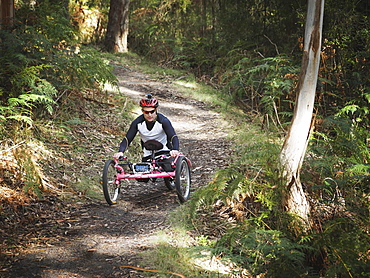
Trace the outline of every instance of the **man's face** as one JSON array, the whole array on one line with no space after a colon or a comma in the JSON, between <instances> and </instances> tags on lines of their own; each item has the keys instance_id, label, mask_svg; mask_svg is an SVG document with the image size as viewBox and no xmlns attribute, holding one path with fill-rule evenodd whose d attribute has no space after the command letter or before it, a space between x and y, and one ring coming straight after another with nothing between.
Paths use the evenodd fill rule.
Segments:
<instances>
[{"instance_id":1,"label":"man's face","mask_svg":"<svg viewBox=\"0 0 370 278\"><path fill-rule=\"evenodd\" d=\"M157 113L156 108L152 107L146 107L142 108L142 110L144 117L146 121L151 122L155 121L156 117L157 117Z\"/></svg>"}]
</instances>

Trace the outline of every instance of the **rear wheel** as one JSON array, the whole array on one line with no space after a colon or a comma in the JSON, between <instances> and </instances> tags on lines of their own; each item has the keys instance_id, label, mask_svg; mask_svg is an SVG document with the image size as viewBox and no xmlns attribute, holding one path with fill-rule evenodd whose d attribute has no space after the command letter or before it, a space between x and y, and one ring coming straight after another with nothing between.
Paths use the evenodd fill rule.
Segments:
<instances>
[{"instance_id":1,"label":"rear wheel","mask_svg":"<svg viewBox=\"0 0 370 278\"><path fill-rule=\"evenodd\" d=\"M190 195L191 178L190 171L190 167L187 160L184 156L180 156L177 161L176 163L175 178L175 184L178 197L181 203L182 203L188 200Z\"/></svg>"},{"instance_id":2,"label":"rear wheel","mask_svg":"<svg viewBox=\"0 0 370 278\"><path fill-rule=\"evenodd\" d=\"M118 195L119 197L120 187L120 182L116 180L117 172L115 168L115 164L114 160L107 160L104 166L102 178L103 190L105 199L109 205L113 205L117 203Z\"/></svg>"},{"instance_id":3,"label":"rear wheel","mask_svg":"<svg viewBox=\"0 0 370 278\"><path fill-rule=\"evenodd\" d=\"M175 180L171 177L164 177L164 181L166 186L168 189L169 190L173 190L175 187Z\"/></svg>"}]
</instances>

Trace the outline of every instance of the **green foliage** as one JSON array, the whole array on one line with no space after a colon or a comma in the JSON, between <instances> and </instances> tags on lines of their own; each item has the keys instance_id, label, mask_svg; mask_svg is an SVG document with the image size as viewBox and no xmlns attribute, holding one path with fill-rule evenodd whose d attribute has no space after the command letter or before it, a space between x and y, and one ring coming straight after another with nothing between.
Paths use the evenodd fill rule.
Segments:
<instances>
[{"instance_id":1,"label":"green foliage","mask_svg":"<svg viewBox=\"0 0 370 278\"><path fill-rule=\"evenodd\" d=\"M205 270L200 267L195 265L195 259L200 257L199 253L199 249L193 248L186 248L178 246L174 246L166 242L161 242L152 249L144 253L144 258L143 263L146 265L152 265L158 272L158 277L172 277L175 273L183 275L186 277L202 278L205 277L213 278L220 277L228 277L219 273L215 270Z\"/></svg>"},{"instance_id":2,"label":"green foliage","mask_svg":"<svg viewBox=\"0 0 370 278\"><path fill-rule=\"evenodd\" d=\"M38 83L43 82L45 83L37 88L44 88L47 82L51 84L48 88L52 86L59 91L67 89L78 90L89 88L102 88L107 82L116 86L116 79L112 73L112 69L107 62L102 60L96 51L78 46L73 42L74 32L63 4L56 2L43 1L39 3L24 3L17 12L17 16L20 20L11 32L7 30L0 30L0 61L3 66L1 70L0 79L3 90L3 100L8 96L16 97L28 91L32 81Z\"/></svg>"},{"instance_id":3,"label":"green foliage","mask_svg":"<svg viewBox=\"0 0 370 278\"><path fill-rule=\"evenodd\" d=\"M108 61L102 59L97 51L91 48L85 48L73 47L70 49L61 49L60 54L54 56L52 61L53 67L46 72L47 77L56 85L59 90L65 89L81 91L87 89L96 89L103 90L105 85L109 84L115 88L117 88L117 80L112 72L112 68L108 63Z\"/></svg>"},{"instance_id":4,"label":"green foliage","mask_svg":"<svg viewBox=\"0 0 370 278\"><path fill-rule=\"evenodd\" d=\"M337 116L350 119L354 128L358 127L359 130L364 129L362 128L370 127L369 115L370 111L370 86L361 90L359 98L355 98L351 100L342 108L336 113Z\"/></svg>"},{"instance_id":5,"label":"green foliage","mask_svg":"<svg viewBox=\"0 0 370 278\"><path fill-rule=\"evenodd\" d=\"M37 157L33 151L26 148L21 148L16 150L15 157L20 167L20 173L19 179L24 181L23 189L26 193L38 195L36 196L41 197L42 193L43 185L43 177L42 172L37 162Z\"/></svg>"},{"instance_id":6,"label":"green foliage","mask_svg":"<svg viewBox=\"0 0 370 278\"><path fill-rule=\"evenodd\" d=\"M311 259L323 260L327 268L320 271L325 274L325 277L368 277L370 273L369 271L367 254L370 241L367 230L369 226L369 214L366 218L358 219L355 217L336 218L323 223L322 232L312 234L310 240L310 245L314 247L317 252L311 253Z\"/></svg>"},{"instance_id":7,"label":"green foliage","mask_svg":"<svg viewBox=\"0 0 370 278\"><path fill-rule=\"evenodd\" d=\"M280 122L284 123L288 121L292 115L292 112L288 113L288 111L292 111L292 105L294 93L292 92L297 78L298 67L293 65L289 58L281 56L259 59L241 58L232 68L232 69L224 74L224 81L226 84L226 90L234 95L234 99L238 100L238 104L241 104L246 107L251 111L255 111L259 113L266 114L277 126Z\"/></svg>"},{"instance_id":8,"label":"green foliage","mask_svg":"<svg viewBox=\"0 0 370 278\"><path fill-rule=\"evenodd\" d=\"M50 91L50 87L48 84L45 89L46 84L40 73L49 66L46 61L42 61L46 53L43 53L48 46L51 47L47 41L34 32L32 28L20 28L10 32L4 30L0 30L0 37L1 41L0 48L0 61L3 66L0 70L1 74L0 77L2 93L0 100L4 102L7 97L16 97L22 94L30 92L33 93L36 91L45 95L51 95L56 92Z\"/></svg>"},{"instance_id":9,"label":"green foliage","mask_svg":"<svg viewBox=\"0 0 370 278\"><path fill-rule=\"evenodd\" d=\"M210 206L220 199L220 198L226 202L226 198L238 197L240 193L248 193L248 189L244 188L244 177L241 172L240 172L235 169L227 168L228 169L219 170L215 176L214 180L209 183L206 187L201 188L193 195L191 203L195 205L194 209L201 206ZM233 192L236 190L238 192Z\"/></svg>"},{"instance_id":10,"label":"green foliage","mask_svg":"<svg viewBox=\"0 0 370 278\"><path fill-rule=\"evenodd\" d=\"M315 157L310 164L322 177L334 177L336 173L341 172L345 173L345 176L359 175L360 174L367 175L367 171L359 173L359 169L364 169L363 167L355 166L366 164L370 161L370 157L366 140L368 137L368 131L358 126L351 119L340 117L328 117L323 124L323 131L316 132L310 144L310 150Z\"/></svg>"},{"instance_id":11,"label":"green foliage","mask_svg":"<svg viewBox=\"0 0 370 278\"><path fill-rule=\"evenodd\" d=\"M199 2L189 1L164 1L153 0L144 2L131 2L132 15L130 19L131 31L131 46L134 51L163 62L167 65L185 66L194 70L198 76L212 75L214 66L231 50L238 49L245 51L256 52L266 57L279 54L279 46L283 52L291 51L301 31L299 24L295 24L298 20L301 24L302 11L305 6L304 0L288 5L282 0L272 1L238 1L234 2L226 1L203 1Z\"/></svg>"},{"instance_id":12,"label":"green foliage","mask_svg":"<svg viewBox=\"0 0 370 278\"><path fill-rule=\"evenodd\" d=\"M223 217L217 221L217 225L224 228L215 245L210 245L215 255L222 256L225 261L230 261L254 275L262 274L268 277L320 277L365 277L369 274L367 268L368 260L366 255L369 238L366 231L370 225L369 182L369 154L366 142L368 132L362 129L350 118L336 116L326 119L319 132L315 133L311 141L301 179L313 199L315 209L312 218L315 223L312 231L302 235L297 235L291 218L283 212L279 204L282 194L277 175L279 146L277 138L252 130L236 135L236 153L240 154L231 167L218 172L211 183L195 192L189 204L192 222L197 231L204 231L201 238L212 236L205 231L213 231L213 219L209 218L208 228L202 228L202 214L214 216L215 213L228 211L231 218L236 218L236 222L223 223ZM244 217L237 217L239 211Z\"/></svg>"},{"instance_id":13,"label":"green foliage","mask_svg":"<svg viewBox=\"0 0 370 278\"><path fill-rule=\"evenodd\" d=\"M8 98L8 106L0 106L0 127L4 126L8 120L14 120L25 123L31 126L33 122L32 117L32 108L36 106L37 103L39 103L46 107L46 108L50 114L52 111L52 106L55 102L48 96L33 94L24 94L16 98Z\"/></svg>"},{"instance_id":14,"label":"green foliage","mask_svg":"<svg viewBox=\"0 0 370 278\"><path fill-rule=\"evenodd\" d=\"M87 88L103 89L104 84L116 85L116 79L110 66L100 58L97 52L91 49L80 50L76 47L57 46L34 27L19 25L11 32L4 30L0 30L0 61L3 66L0 70L0 128L5 129L6 120L16 120L31 125L36 111L52 113L55 99L60 99L66 90L83 90Z\"/></svg>"},{"instance_id":15,"label":"green foliage","mask_svg":"<svg viewBox=\"0 0 370 278\"><path fill-rule=\"evenodd\" d=\"M7 42L0 45L0 51L3 55L1 61L4 66L0 71L2 73L0 79L2 81L0 89L0 116L1 120L0 125L1 130L5 128L6 121L10 120L14 120L31 125L32 121L33 109L39 104L46 108L47 112L52 113L54 101L53 100L57 93L55 87L45 79L40 77L40 72L51 66L43 64L39 65L31 65L32 59L27 58L24 54L13 52L9 49L13 46L15 51L20 46L16 43L22 43L19 38L10 36L8 33L0 31L0 35Z\"/></svg>"},{"instance_id":16,"label":"green foliage","mask_svg":"<svg viewBox=\"0 0 370 278\"><path fill-rule=\"evenodd\" d=\"M249 111L267 114L271 125L284 126L291 118L295 94L292 94L301 57L302 36L306 11L307 1L295 1L289 4L284 0L262 1L165 1L151 0L144 3L140 1L131 3L132 14L130 18L130 44L131 50L151 58L167 66L174 66L191 70L199 77L210 82L216 86L224 86L224 80L228 82L224 92L234 97L235 102L240 104ZM359 102L368 91L370 70L368 61L370 57L370 34L368 25L369 7L364 1L331 0L325 4L326 19L324 24L322 56L317 102L318 113L325 117L333 115L338 107L343 107L350 102L362 110L366 107ZM367 117L361 117L361 126L369 125Z\"/></svg>"},{"instance_id":17,"label":"green foliage","mask_svg":"<svg viewBox=\"0 0 370 278\"><path fill-rule=\"evenodd\" d=\"M198 210L212 210L220 204L226 207L231 207L233 217L240 219L247 219L257 227L262 228L276 228L281 226L282 219L282 215L277 216L274 211L280 209L281 197L281 188L278 183L278 162L279 146L274 142L274 138L268 134L254 129L240 130L236 138L235 152L241 154L232 162L232 166L218 171L213 180L206 186L201 188L194 193L190 202L190 211L191 215L195 215Z\"/></svg>"},{"instance_id":18,"label":"green foliage","mask_svg":"<svg viewBox=\"0 0 370 278\"><path fill-rule=\"evenodd\" d=\"M291 222L279 208L279 191L271 189L271 186L262 184L268 180L269 175L249 180L245 178L245 171L238 168L225 169L218 172L214 180L207 186L198 190L190 202L192 218L196 226L200 224L196 221L204 211L205 207L212 211L220 205L219 200L232 211L236 203L248 195L242 202L245 206L244 213L247 218L243 221L229 224L222 236L217 240L215 246L210 245L215 255L222 256L225 261L233 262L236 266L247 269L252 275L262 274L266 277L316 277L320 276L325 277L367 277L368 273L367 247L370 241L366 231L370 225L370 206L368 201L369 165L357 164L347 170L345 174L348 178L336 179L327 179L324 187L315 186L311 188L315 194L321 189L323 199L317 199L320 203L342 211L350 217L336 217L326 220L313 216L316 221L320 221L320 231L306 234L299 237L290 232ZM251 151L250 159L259 151ZM248 205L250 201L254 202L254 206ZM201 241L197 245L204 245ZM217 225L222 225L220 220ZM209 228L214 224L209 223Z\"/></svg>"},{"instance_id":19,"label":"green foliage","mask_svg":"<svg viewBox=\"0 0 370 278\"><path fill-rule=\"evenodd\" d=\"M308 268L305 264L305 252L311 248L307 245L296 243L284 236L281 232L274 230L268 230L252 228L248 225L242 224L229 230L217 243L214 249L215 254L223 254L225 260L228 260L248 270L251 275L258 275L263 274L264 277L301 277L308 274Z\"/></svg>"},{"instance_id":20,"label":"green foliage","mask_svg":"<svg viewBox=\"0 0 370 278\"><path fill-rule=\"evenodd\" d=\"M71 24L68 13L67 6L65 5L66 1L48 1L50 0L35 2L27 0L19 3L16 12L16 17L23 26L34 26L36 33L37 33L46 38L47 41L53 43L58 44L62 42L70 42L76 37L76 33Z\"/></svg>"},{"instance_id":21,"label":"green foliage","mask_svg":"<svg viewBox=\"0 0 370 278\"><path fill-rule=\"evenodd\" d=\"M320 219L321 232L313 233L311 245L318 251L311 258L324 258L322 264L328 265L324 272L327 277L366 277L370 274L367 269L368 259L364 255L369 244L367 230L370 225L370 205L369 200L370 168L369 163L370 157L367 143L368 131L360 126L356 118L365 116L367 112L351 104L341 109L337 116L329 117L324 121L320 131L315 133L309 147L308 156L302 177L303 181L310 185L311 196L317 201L315 206L319 213L316 217Z\"/></svg>"},{"instance_id":22,"label":"green foliage","mask_svg":"<svg viewBox=\"0 0 370 278\"><path fill-rule=\"evenodd\" d=\"M0 35L0 139L16 142L23 140L27 142L40 132L39 127L48 121L47 127L53 129L53 124L49 119L58 119L65 111L63 107L72 93L85 90L102 91L106 84L117 87L117 78L112 74L112 69L96 50L80 46L74 42L76 35L70 22L65 5L66 1L22 1L17 4L15 25L8 28L0 28ZM22 175L19 180L23 182L24 190L30 194L40 195L43 189L43 172L39 166L35 154L24 151L17 154L17 164ZM58 139L54 137L51 141L55 144ZM57 109L58 114L50 115ZM64 134L59 136L68 137Z\"/></svg>"}]
</instances>

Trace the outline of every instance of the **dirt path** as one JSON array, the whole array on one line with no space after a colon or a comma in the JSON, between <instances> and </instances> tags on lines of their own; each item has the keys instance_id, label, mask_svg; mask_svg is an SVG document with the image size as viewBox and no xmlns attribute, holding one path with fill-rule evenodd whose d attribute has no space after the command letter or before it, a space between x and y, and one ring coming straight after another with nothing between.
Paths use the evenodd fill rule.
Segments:
<instances>
[{"instance_id":1,"label":"dirt path","mask_svg":"<svg viewBox=\"0 0 370 278\"><path fill-rule=\"evenodd\" d=\"M175 192L169 192L162 182L150 183L127 187L118 205L110 207L104 202L90 202L77 205L67 205L63 209L65 213L63 218L55 221L65 228L53 234L47 245L41 244L34 244L28 248L25 253L19 254L13 262L0 272L0 277L40 277L45 278L54 277L84 277L89 278L106 277L145 277L139 271L121 267L126 265L137 266L140 261L140 252L151 247L158 231L168 227L166 220L168 213L179 205ZM119 79L121 93L130 97L136 101L149 92L156 96L160 102L160 111L171 119L180 139L181 149L193 162L192 175L193 191L207 183L216 169L225 167L227 161L226 157L230 154L230 143L226 137L226 126L221 120L218 114L205 108L203 103L183 97L171 87L171 83L149 79L143 74L118 67L116 74Z\"/></svg>"}]
</instances>

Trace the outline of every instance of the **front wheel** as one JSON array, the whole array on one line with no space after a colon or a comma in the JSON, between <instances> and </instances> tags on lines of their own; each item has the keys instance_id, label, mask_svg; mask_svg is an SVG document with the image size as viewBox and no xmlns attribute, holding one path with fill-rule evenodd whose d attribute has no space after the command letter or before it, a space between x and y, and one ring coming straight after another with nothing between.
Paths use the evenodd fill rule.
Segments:
<instances>
[{"instance_id":1,"label":"front wheel","mask_svg":"<svg viewBox=\"0 0 370 278\"><path fill-rule=\"evenodd\" d=\"M189 199L191 182L190 168L189 164L187 160L184 156L180 156L177 161L176 163L175 178L175 185L178 197L181 203L183 203Z\"/></svg>"},{"instance_id":2,"label":"front wheel","mask_svg":"<svg viewBox=\"0 0 370 278\"><path fill-rule=\"evenodd\" d=\"M165 186L166 186L168 190L173 190L175 187L175 182L173 178L171 177L164 177Z\"/></svg>"},{"instance_id":3,"label":"front wheel","mask_svg":"<svg viewBox=\"0 0 370 278\"><path fill-rule=\"evenodd\" d=\"M102 178L102 182L104 195L105 199L109 205L113 205L117 203L118 195L119 197L120 187L120 182L117 180L116 175L117 177L117 172L115 168L115 164L114 160L107 160L104 166Z\"/></svg>"}]
</instances>

